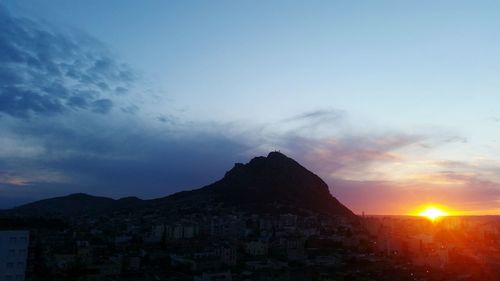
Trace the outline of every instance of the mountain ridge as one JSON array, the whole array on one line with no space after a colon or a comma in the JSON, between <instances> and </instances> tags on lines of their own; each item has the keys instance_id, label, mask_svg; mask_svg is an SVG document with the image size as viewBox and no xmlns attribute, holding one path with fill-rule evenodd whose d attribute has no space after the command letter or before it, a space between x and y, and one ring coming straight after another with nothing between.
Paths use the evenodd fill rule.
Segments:
<instances>
[{"instance_id":1,"label":"mountain ridge","mask_svg":"<svg viewBox=\"0 0 500 281\"><path fill-rule=\"evenodd\" d=\"M279 152L275 151L269 153L267 157L263 156L254 157L247 164L235 163L232 169L226 172L223 178L215 182L194 190L178 192L167 196L154 199L145 200L134 197L127 197L116 199L80 193L40 200L6 210L9 213L25 215L61 215L70 216L86 214L100 214L109 212L147 208L169 208L174 209L189 206L221 206L229 208L237 207L242 209L261 210L267 209L271 206L286 206L287 208L308 210L314 212L351 217L355 214L331 195L327 184L318 176L301 165L296 161Z\"/></svg>"}]
</instances>

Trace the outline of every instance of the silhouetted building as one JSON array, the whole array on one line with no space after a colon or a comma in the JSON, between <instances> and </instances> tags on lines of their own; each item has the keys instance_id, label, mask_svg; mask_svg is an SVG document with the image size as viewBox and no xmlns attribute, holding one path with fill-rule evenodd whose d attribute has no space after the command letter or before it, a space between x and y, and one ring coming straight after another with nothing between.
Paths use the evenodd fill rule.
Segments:
<instances>
[{"instance_id":1,"label":"silhouetted building","mask_svg":"<svg viewBox=\"0 0 500 281\"><path fill-rule=\"evenodd\" d=\"M0 231L0 281L21 281L25 280L26 265L27 261L29 240L29 231Z\"/></svg>"}]
</instances>

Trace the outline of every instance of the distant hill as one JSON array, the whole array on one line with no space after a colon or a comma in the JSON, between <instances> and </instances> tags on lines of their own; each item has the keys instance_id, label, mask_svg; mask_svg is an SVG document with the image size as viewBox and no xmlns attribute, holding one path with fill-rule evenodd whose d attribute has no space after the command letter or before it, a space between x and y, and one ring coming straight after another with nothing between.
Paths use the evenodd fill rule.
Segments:
<instances>
[{"instance_id":1,"label":"distant hill","mask_svg":"<svg viewBox=\"0 0 500 281\"><path fill-rule=\"evenodd\" d=\"M17 207L7 212L24 215L55 215L72 216L86 214L96 214L116 211L149 208L166 210L191 207L196 207L201 211L205 208L216 207L250 209L254 211L267 211L271 208L283 208L291 210L306 210L319 213L352 217L356 215L330 194L327 184L319 177L302 166L294 160L279 152L272 152L266 157L256 157L246 164L237 163L221 180L201 188L190 191L184 191L166 197L150 200L142 200L135 197L128 197L117 200L104 197L98 197L80 193L38 201Z\"/></svg>"},{"instance_id":2,"label":"distant hill","mask_svg":"<svg viewBox=\"0 0 500 281\"><path fill-rule=\"evenodd\" d=\"M133 207L140 207L146 202L136 197L129 197L117 200L105 197L94 196L82 193L71 194L71 195L46 199L30 203L8 210L8 212L26 216L46 216L55 215L72 216L86 214L95 214Z\"/></svg>"}]
</instances>

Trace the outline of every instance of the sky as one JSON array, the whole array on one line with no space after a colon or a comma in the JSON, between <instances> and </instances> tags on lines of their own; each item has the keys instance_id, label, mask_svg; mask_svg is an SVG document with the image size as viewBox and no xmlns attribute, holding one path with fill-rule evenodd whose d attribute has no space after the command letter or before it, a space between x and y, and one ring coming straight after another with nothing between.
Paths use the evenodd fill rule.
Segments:
<instances>
[{"instance_id":1,"label":"sky","mask_svg":"<svg viewBox=\"0 0 500 281\"><path fill-rule=\"evenodd\" d=\"M2 0L0 6L0 208L7 208L35 200L78 192L116 198L131 196L149 199L203 186L221 178L234 164L278 150L293 158L324 179L333 195L355 212L373 214L406 214L424 204L437 204L457 214L500 214L500 18L496 15L500 5L497 1L141 1L108 0L46 1Z\"/></svg>"}]
</instances>

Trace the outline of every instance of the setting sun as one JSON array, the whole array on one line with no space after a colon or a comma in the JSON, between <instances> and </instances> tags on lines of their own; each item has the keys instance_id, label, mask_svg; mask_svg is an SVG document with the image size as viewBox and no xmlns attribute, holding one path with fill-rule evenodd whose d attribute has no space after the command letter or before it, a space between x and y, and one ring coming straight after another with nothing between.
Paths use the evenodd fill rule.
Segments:
<instances>
[{"instance_id":1,"label":"setting sun","mask_svg":"<svg viewBox=\"0 0 500 281\"><path fill-rule=\"evenodd\" d=\"M448 213L435 207L429 207L419 213L418 215L421 216L426 217L431 220L433 221L439 217L447 216L448 214Z\"/></svg>"}]
</instances>

